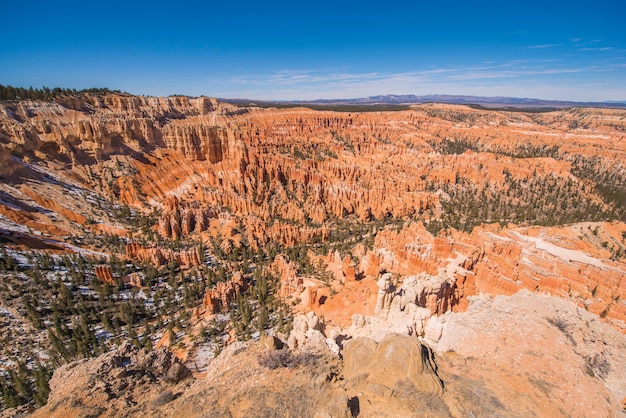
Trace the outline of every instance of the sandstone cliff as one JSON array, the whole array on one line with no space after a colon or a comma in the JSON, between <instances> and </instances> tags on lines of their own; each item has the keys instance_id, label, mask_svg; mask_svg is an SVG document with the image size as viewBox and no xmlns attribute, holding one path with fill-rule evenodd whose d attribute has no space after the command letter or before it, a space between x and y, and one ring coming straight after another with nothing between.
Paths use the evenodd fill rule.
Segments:
<instances>
[{"instance_id":1,"label":"sandstone cliff","mask_svg":"<svg viewBox=\"0 0 626 418\"><path fill-rule=\"evenodd\" d=\"M595 323L580 333L593 336L603 326L626 333L626 200L626 151L624 110L572 109L541 113L476 110L464 106L425 104L400 112L341 112L288 109L240 108L205 98L156 98L115 95L66 97L50 102L0 102L0 241L3 253L0 304L12 307L27 299L17 310L23 323L47 324L52 308L69 315L55 332L78 335L77 324L94 325L106 347L112 344L105 328L124 340L139 329L132 314L142 312L141 328L168 326L172 332L160 336L181 358L198 359L198 351L216 353L234 340L286 327L285 318L297 313L289 353L277 358L289 365L304 346L317 346L335 355L351 346L345 338L358 339L369 357L361 359L369 371L360 373L344 363L344 386L332 382L339 366L329 359L322 373L309 379L306 365L270 372L253 360L256 348L241 344L242 358L233 349L211 369L217 378L239 383L250 369L263 389L247 386L230 394L220 382L196 389L194 400L217 394L223 398L207 405L224 411L273 412L262 392L278 388L279 411L285 411L297 390L311 390L311 398L302 401L302 413L382 415L410 415L409 408L428 408L435 415L508 415L522 399L508 396L494 381L506 375L533 394L523 414L575 415L567 405L549 403L551 389L563 400L570 387L560 383L550 386L539 369L524 377L499 374L518 352L505 352L503 360L473 359L469 350L458 363L453 355L441 353L441 364L449 366L445 388L458 384L455 396L440 392L433 357L422 351L421 342L460 350L462 338L450 342L445 329L466 311L476 319L506 296L514 313L523 291L533 292L529 304L551 304L555 296L564 312ZM600 346L588 346L568 333L576 342L567 356L578 368L558 378L581 380L589 391L586 399L602 414L610 414L619 400L621 368L600 377L608 358ZM400 338L398 352L415 359L401 383L380 374L390 344L382 342L390 333L410 335L411 341ZM557 320L551 330L543 319L519 308L529 328L552 340L571 324ZM101 312L73 316L73 307L101 301L123 326L106 327ZM52 301L33 306L26 290L45 285ZM475 396L498 401L472 409L467 385L477 385ZM183 402L172 398L170 411L193 414ZM269 381L273 378L299 381L294 390ZM493 304L469 304L478 295L495 296ZM494 346L504 345L514 331L492 337ZM318 411L319 401L332 399L332 410ZM596 377L579 379L585 363ZM100 283L119 284L113 296ZM620 336L603 340L619 348ZM142 403L129 413L146 413ZM497 320L480 322L488 330ZM148 345L150 335L141 335L141 343ZM231 369L227 362L243 360Z\"/></svg>"}]
</instances>

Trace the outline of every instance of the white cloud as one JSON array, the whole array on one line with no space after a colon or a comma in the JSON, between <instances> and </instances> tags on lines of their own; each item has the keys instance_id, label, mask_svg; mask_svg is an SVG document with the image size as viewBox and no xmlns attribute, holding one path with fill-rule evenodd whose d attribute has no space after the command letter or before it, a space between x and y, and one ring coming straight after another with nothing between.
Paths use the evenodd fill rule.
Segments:
<instances>
[{"instance_id":1,"label":"white cloud","mask_svg":"<svg viewBox=\"0 0 626 418\"><path fill-rule=\"evenodd\" d=\"M612 47L588 47L584 48L579 48L579 51L609 51L613 49Z\"/></svg>"},{"instance_id":2,"label":"white cloud","mask_svg":"<svg viewBox=\"0 0 626 418\"><path fill-rule=\"evenodd\" d=\"M560 44L544 44L532 45L525 48L532 49L543 49L557 47L564 45L559 43Z\"/></svg>"},{"instance_id":3,"label":"white cloud","mask_svg":"<svg viewBox=\"0 0 626 418\"><path fill-rule=\"evenodd\" d=\"M588 101L626 100L626 90L615 87L624 84L614 81L626 79L624 64L612 63L575 67L560 67L552 59L549 65L545 61L514 60L498 64L463 67L430 68L423 70L403 72L368 72L284 70L251 76L237 76L222 80L213 80L213 84L220 87L221 92L212 92L219 97L243 97L268 100L303 100L353 98L389 94L461 94L466 95L531 97L545 99Z\"/></svg>"}]
</instances>

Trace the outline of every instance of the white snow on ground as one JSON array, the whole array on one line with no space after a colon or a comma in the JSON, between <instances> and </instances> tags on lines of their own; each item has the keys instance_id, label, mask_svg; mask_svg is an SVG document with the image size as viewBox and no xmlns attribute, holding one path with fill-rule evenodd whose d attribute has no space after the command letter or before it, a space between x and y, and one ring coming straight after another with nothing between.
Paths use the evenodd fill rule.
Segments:
<instances>
[{"instance_id":1,"label":"white snow on ground","mask_svg":"<svg viewBox=\"0 0 626 418\"><path fill-rule=\"evenodd\" d=\"M537 249L548 253L567 262L576 262L591 265L601 269L617 271L623 271L621 270L607 265L598 259L590 256L582 251L563 248L548 242L540 238L523 235L517 232L511 232L524 241L533 243Z\"/></svg>"},{"instance_id":2,"label":"white snow on ground","mask_svg":"<svg viewBox=\"0 0 626 418\"><path fill-rule=\"evenodd\" d=\"M21 233L28 233L29 231L27 227L23 225L18 224L10 220L4 216L0 214L0 229L2 229L6 230L10 232Z\"/></svg>"},{"instance_id":3,"label":"white snow on ground","mask_svg":"<svg viewBox=\"0 0 626 418\"><path fill-rule=\"evenodd\" d=\"M49 241L49 243L54 244L59 244L72 251L80 254L84 256L101 257L108 259L109 255L105 253L91 250L85 249L66 243L54 241Z\"/></svg>"},{"instance_id":4,"label":"white snow on ground","mask_svg":"<svg viewBox=\"0 0 626 418\"><path fill-rule=\"evenodd\" d=\"M78 286L78 289L82 295L86 296L89 295L96 295L96 293L88 287L86 286Z\"/></svg>"},{"instance_id":5,"label":"white snow on ground","mask_svg":"<svg viewBox=\"0 0 626 418\"><path fill-rule=\"evenodd\" d=\"M23 193L14 187L11 186L3 183L4 184L0 184L0 190L5 192L6 194L10 196L23 196ZM0 204L2 204L14 210L20 210L21 208L13 203L10 202L6 200L2 199L1 194L0 197Z\"/></svg>"},{"instance_id":6,"label":"white snow on ground","mask_svg":"<svg viewBox=\"0 0 626 418\"><path fill-rule=\"evenodd\" d=\"M57 270L53 271L46 271L45 274L46 278L50 281L55 281L60 278L68 287L72 285L69 282L66 278L67 274L67 271L61 270Z\"/></svg>"},{"instance_id":7,"label":"white snow on ground","mask_svg":"<svg viewBox=\"0 0 626 418\"><path fill-rule=\"evenodd\" d=\"M8 255L15 259L19 266L22 267L33 267L34 264L28 260L28 258L23 254L15 251L10 248L6 247L5 246L5 250Z\"/></svg>"},{"instance_id":8,"label":"white snow on ground","mask_svg":"<svg viewBox=\"0 0 626 418\"><path fill-rule=\"evenodd\" d=\"M214 351L210 348L208 344L203 344L198 350L195 355L185 364L193 371L203 372L206 371L207 367L215 356Z\"/></svg>"},{"instance_id":9,"label":"white snow on ground","mask_svg":"<svg viewBox=\"0 0 626 418\"><path fill-rule=\"evenodd\" d=\"M168 191L166 193L167 196L179 197L190 193L195 184L202 183L204 178L199 175L195 175L186 180L186 181L176 188ZM161 206L162 203L152 198L150 198L147 203L151 206Z\"/></svg>"},{"instance_id":10,"label":"white snow on ground","mask_svg":"<svg viewBox=\"0 0 626 418\"><path fill-rule=\"evenodd\" d=\"M110 340L113 336L112 333L106 330L100 326L96 326L94 329L94 334L98 341L106 341Z\"/></svg>"},{"instance_id":11,"label":"white snow on ground","mask_svg":"<svg viewBox=\"0 0 626 418\"><path fill-rule=\"evenodd\" d=\"M43 167L35 164L31 164L27 163L15 156L11 156L12 160L21 164L36 172L41 174L45 176L45 180L50 183L57 184L62 183L65 185L71 186L75 189L83 189L80 185L66 177L54 172L50 171Z\"/></svg>"}]
</instances>

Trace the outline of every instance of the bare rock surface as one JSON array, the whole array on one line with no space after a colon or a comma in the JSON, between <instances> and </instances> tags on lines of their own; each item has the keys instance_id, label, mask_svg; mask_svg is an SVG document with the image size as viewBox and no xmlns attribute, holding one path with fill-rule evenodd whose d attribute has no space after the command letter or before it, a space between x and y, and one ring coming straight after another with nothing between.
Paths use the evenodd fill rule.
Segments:
<instances>
[{"instance_id":1,"label":"bare rock surface","mask_svg":"<svg viewBox=\"0 0 626 418\"><path fill-rule=\"evenodd\" d=\"M435 366L431 351L414 337L398 334L391 334L378 343L371 339L363 337L345 342L343 353L343 374L346 389L350 399L358 399L360 413L364 416L379 416L383 414L402 416L414 415L420 409L425 413L431 412L444 417L449 411L443 399L443 384L435 370ZM423 400L428 400L424 406Z\"/></svg>"},{"instance_id":2,"label":"bare rock surface","mask_svg":"<svg viewBox=\"0 0 626 418\"><path fill-rule=\"evenodd\" d=\"M116 350L102 355L96 358L80 360L58 368L50 381L51 394L45 407L36 411L33 416L38 417L93 416L129 416L140 415L144 411L146 399L155 398L162 390L192 376L190 370L169 351L161 350L148 351L139 349L125 342Z\"/></svg>"},{"instance_id":3,"label":"bare rock surface","mask_svg":"<svg viewBox=\"0 0 626 418\"><path fill-rule=\"evenodd\" d=\"M512 296L480 297L473 298L467 311L434 318L432 326L440 325L441 335L437 342L431 341L432 346L441 354L441 367L451 374L451 381L456 382L481 375L482 386L491 390L502 403L521 416L527 416L533 413L546 416L618 416L624 411L620 404L626 396L626 337L599 320L598 317L559 298L522 291Z\"/></svg>"},{"instance_id":4,"label":"bare rock surface","mask_svg":"<svg viewBox=\"0 0 626 418\"><path fill-rule=\"evenodd\" d=\"M184 379L189 371L167 351L140 352L127 345L94 359L62 366L54 375L49 405L34 414L40 416L619 416L626 400L626 226L622 204L612 197L623 197L626 154L624 110L607 109L567 109L539 114L477 110L462 106L423 104L404 112L347 113L301 109L240 109L205 98L148 98L108 95L80 98L63 98L52 103L12 102L0 103L0 238L10 246L64 253L77 252L103 258L122 255L100 245L100 238L80 244L83 238L104 233L131 239L125 249L128 262L158 266L177 264L188 269L206 264L199 247L179 251L153 244L139 245L131 241L138 230L122 217L121 204L154 217L157 223L139 239L159 234L170 240L216 241L213 249L228 253L245 243L253 250L269 245L332 244L341 249L310 257L310 266L278 253L273 264L283 298L292 298L296 313L315 311L296 318L287 349L278 349L282 342L265 340L263 346L275 348L267 358L257 343L234 343L210 363L204 379ZM229 305L247 284L234 278L207 290L193 320L206 319ZM98 278L113 285L118 277L108 265L96 270ZM17 314L2 328L18 335L14 324L23 320ZM437 353L425 352L419 341L428 343ZM609 198L598 191L611 184ZM130 281L141 286L140 275Z\"/></svg>"},{"instance_id":5,"label":"bare rock surface","mask_svg":"<svg viewBox=\"0 0 626 418\"><path fill-rule=\"evenodd\" d=\"M623 335L569 302L524 291L512 296L473 298L467 312L430 317L427 328L438 326L438 341L428 341L415 335L388 333L377 341L368 337L352 337L339 329L329 327L313 313L296 317L294 331L300 340L289 350L277 336L263 337L260 341L234 342L209 363L206 372L188 380L189 371L168 352L158 350L148 353L127 345L95 359L76 362L58 369L51 382L52 393L48 405L33 416L89 416L230 417L282 416L287 417L447 417L482 416L513 417L540 416L621 416L623 408L626 344ZM368 318L354 317L355 327L362 330ZM330 339L341 348L341 357L333 354Z\"/></svg>"}]
</instances>

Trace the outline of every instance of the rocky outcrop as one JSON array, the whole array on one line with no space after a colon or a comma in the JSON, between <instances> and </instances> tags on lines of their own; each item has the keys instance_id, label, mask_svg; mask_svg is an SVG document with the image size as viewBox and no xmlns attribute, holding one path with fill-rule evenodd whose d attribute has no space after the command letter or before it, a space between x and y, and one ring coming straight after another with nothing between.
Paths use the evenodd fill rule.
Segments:
<instances>
[{"instance_id":1,"label":"rocky outcrop","mask_svg":"<svg viewBox=\"0 0 626 418\"><path fill-rule=\"evenodd\" d=\"M389 390L407 384L413 386L413 391L442 395L443 391L443 385L435 370L434 357L430 350L419 342L417 338L399 334L391 334L378 343L371 339L362 337L346 341L342 352L344 361L343 374L349 388L373 386L372 390Z\"/></svg>"},{"instance_id":2,"label":"rocky outcrop","mask_svg":"<svg viewBox=\"0 0 626 418\"><path fill-rule=\"evenodd\" d=\"M194 317L207 316L216 313L221 310L230 311L230 305L247 287L247 283L245 278L241 272L235 272L230 280L223 282L218 282L214 288L207 289L203 298L202 306L194 312Z\"/></svg>"},{"instance_id":3,"label":"rocky outcrop","mask_svg":"<svg viewBox=\"0 0 626 418\"><path fill-rule=\"evenodd\" d=\"M123 153L125 145L138 153L157 147L167 147L180 152L188 158L195 160L219 161L228 154L227 133L219 129L217 115L223 110L214 99L201 98L191 99L184 97L155 98L109 95L103 97L85 96L81 98L59 98L56 103L21 102L16 104L5 104L5 113L15 117L3 120L0 129L22 139L22 146L14 149L22 153L56 146L60 154L65 155L75 164L83 163L87 159L103 160L113 153ZM27 123L15 123L21 120Z\"/></svg>"},{"instance_id":4,"label":"rocky outcrop","mask_svg":"<svg viewBox=\"0 0 626 418\"><path fill-rule=\"evenodd\" d=\"M110 266L106 265L95 266L94 273L97 279L103 282L113 286L117 284L116 280L113 278Z\"/></svg>"},{"instance_id":5,"label":"rocky outcrop","mask_svg":"<svg viewBox=\"0 0 626 418\"><path fill-rule=\"evenodd\" d=\"M144 247L133 242L126 247L128 260L159 266L174 262L185 268L200 265L200 250L172 251L156 244L155 231L168 240L200 239L226 255L235 248L291 247L305 243L316 249L306 254L317 270L308 277L283 255L274 257L272 271L280 278L280 293L295 310L316 311L296 318L289 345L305 359L325 357L330 349L335 362L351 337L367 358L347 362L339 387L328 388L333 376L342 376L337 369L309 382L301 369L276 371L270 380L257 363L239 363L250 345L225 350L229 356L216 361L208 374L233 381L222 389L212 386L187 405L207 404L234 415L246 410L252 416L287 415L265 406L266 396L252 396L259 387L284 398L266 403L293 406L293 397L306 392L306 409L293 415L311 416L319 404L334 406L324 411L369 415L408 416L416 411L446 416L575 415L587 401L603 415L612 415L601 399L609 399L600 379L620 402L621 357L606 347L624 348L593 328L576 328L556 311L544 311L542 319L526 309L484 302L474 309L469 303L474 295L519 295L519 291L553 295L572 303L562 309L589 324L602 320L624 333L626 317L624 223L577 223L553 228L503 225L509 218L524 223L537 209L524 193L536 180L562 192L560 201L549 201L540 209L550 215L563 207L594 203L571 219L622 212L595 185L608 183L602 173L622 176L624 159L624 111L575 109L537 114L479 110L447 105L421 105L404 112L339 113L294 109L238 109L203 98L138 98L123 95L65 98L53 103L0 103L0 205L2 234L9 243L51 250L47 234L55 236L54 251L78 251L82 241L97 258L110 249L89 234L106 232L154 241ZM435 385L422 390L419 375L436 368L423 362L431 355L421 352L422 370L418 373L419 361L393 374L403 377L400 383L382 369L398 369L397 357L418 359L418 338L440 348L451 371L443 395ZM237 275L207 291L195 317L208 317L229 307L247 283ZM141 274L116 278L105 265L95 269L98 280L142 286ZM574 394L577 388L548 380L551 375L584 385L579 400ZM131 206L136 217L113 219L119 203ZM475 216L496 224L477 225L471 233L456 231L474 225L467 219ZM515 327L495 318L478 316L473 310L496 311ZM577 409L549 404L550 397L568 399ZM546 341L555 341L560 351L541 351ZM351 365L362 363L370 372L363 378ZM453 227L431 234L442 219ZM558 371L560 355L573 371ZM466 308L473 320L455 322ZM487 354L471 353L466 345L481 347ZM176 411L193 412L175 399ZM303 378L296 388L278 385ZM590 169L581 169L579 158L588 159ZM73 411L75 415L97 415L97 411ZM513 382L503 390L493 381ZM512 343L525 351L504 351ZM464 357L457 364L449 348ZM511 218L513 209L527 217ZM167 335L162 344L176 345ZM486 346L473 334L486 336ZM603 343L591 346L585 338ZM475 203L490 195L485 205Z\"/></svg>"},{"instance_id":6,"label":"rocky outcrop","mask_svg":"<svg viewBox=\"0 0 626 418\"><path fill-rule=\"evenodd\" d=\"M106 283L111 286L117 286L118 282L113 276L109 265L100 265L94 267L94 273L97 279L104 283ZM140 273L132 273L128 275L124 275L121 279L121 283L129 285L135 287L140 288L144 287L144 282L142 277Z\"/></svg>"},{"instance_id":7,"label":"rocky outcrop","mask_svg":"<svg viewBox=\"0 0 626 418\"><path fill-rule=\"evenodd\" d=\"M394 285L380 283L379 301L387 310L402 310L406 303L428 308L432 314L440 315L450 310L461 311L467 307L467 297L481 293L510 295L522 289L558 295L601 315L619 330L626 331L626 305L617 302L626 297L623 284L626 279L626 269L620 261L610 260L610 253L601 249L607 241L618 243L626 225L617 223L581 224L567 227L502 229L492 226L477 227L472 234L458 233L448 236L434 237L419 224L412 223L397 231L388 229L378 233L373 248L361 258L360 268L366 275L380 278L379 271L384 270L399 276Z\"/></svg>"},{"instance_id":8,"label":"rocky outcrop","mask_svg":"<svg viewBox=\"0 0 626 418\"><path fill-rule=\"evenodd\" d=\"M303 278L298 276L296 267L292 262L287 261L285 257L281 255L277 255L274 260L271 267L272 272L280 279L280 284L279 295L284 298L296 292L302 292L304 289L304 282Z\"/></svg>"},{"instance_id":9,"label":"rocky outcrop","mask_svg":"<svg viewBox=\"0 0 626 418\"><path fill-rule=\"evenodd\" d=\"M131 273L131 274L123 278L124 283L134 287L140 288L144 287L144 281L142 277L139 273Z\"/></svg>"},{"instance_id":10,"label":"rocky outcrop","mask_svg":"<svg viewBox=\"0 0 626 418\"><path fill-rule=\"evenodd\" d=\"M44 208L48 209L61 215L70 220L82 225L86 223L86 218L80 214L73 211L63 206L59 203L45 196L39 194L33 190L27 187L22 188L24 193L39 205Z\"/></svg>"},{"instance_id":11,"label":"rocky outcrop","mask_svg":"<svg viewBox=\"0 0 626 418\"><path fill-rule=\"evenodd\" d=\"M183 268L187 268L201 265L203 256L200 252L200 248L195 246L185 250L174 251L176 250L155 247L149 248L145 248L140 244L136 242L131 242L126 245L126 255L128 259L150 264L157 267L166 265L172 261Z\"/></svg>"},{"instance_id":12,"label":"rocky outcrop","mask_svg":"<svg viewBox=\"0 0 626 418\"><path fill-rule=\"evenodd\" d=\"M13 170L13 164L11 164L11 152L7 145L0 143L0 175L10 175Z\"/></svg>"},{"instance_id":13,"label":"rocky outcrop","mask_svg":"<svg viewBox=\"0 0 626 418\"><path fill-rule=\"evenodd\" d=\"M535 294L525 290L510 296L472 297L468 311L431 318L425 337L436 351L451 354L447 369L453 373L462 373L466 367L475 367L493 376L491 382L484 383L501 398L506 394L518 393L510 400L517 403L519 413L527 415L532 411L542 410L547 415L578 415L582 409L601 415L616 416L623 413L620 402L626 395L626 337L600 321L597 316L561 298ZM463 361L471 361L463 366ZM458 361L453 359L452 352Z\"/></svg>"},{"instance_id":14,"label":"rocky outcrop","mask_svg":"<svg viewBox=\"0 0 626 418\"><path fill-rule=\"evenodd\" d=\"M195 233L206 231L209 227L210 220L217 217L217 212L211 209L203 207L196 202L189 202L181 203L175 196L164 200L162 213L159 222L159 231L162 236L175 239Z\"/></svg>"},{"instance_id":15,"label":"rocky outcrop","mask_svg":"<svg viewBox=\"0 0 626 418\"><path fill-rule=\"evenodd\" d=\"M126 343L113 351L93 359L85 359L65 365L56 369L49 383L51 391L46 407L35 412L34 417L77 415L100 415L105 412L110 415L124 414L132 406L145 401L146 398L156 398L158 394L170 385L191 377L191 371L170 352L163 350L145 351Z\"/></svg>"},{"instance_id":16,"label":"rocky outcrop","mask_svg":"<svg viewBox=\"0 0 626 418\"><path fill-rule=\"evenodd\" d=\"M335 251L333 252L329 252L326 258L322 263L326 265L326 270L333 275L336 280L342 283L353 282L357 280L357 275L361 276L357 270L358 267L349 254L342 257L339 251Z\"/></svg>"},{"instance_id":17,"label":"rocky outcrop","mask_svg":"<svg viewBox=\"0 0 626 418\"><path fill-rule=\"evenodd\" d=\"M339 347L335 339L330 336L327 339L324 322L312 311L304 315L295 315L293 323L293 330L290 332L287 344L291 350L301 350L318 353L324 353L329 350L337 355L339 354Z\"/></svg>"}]
</instances>

